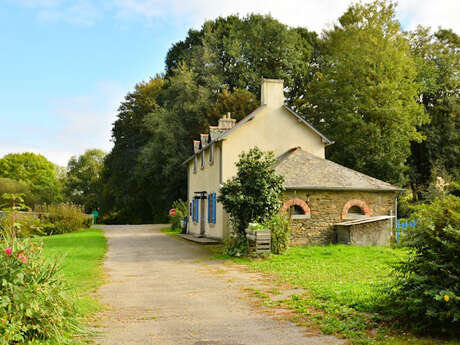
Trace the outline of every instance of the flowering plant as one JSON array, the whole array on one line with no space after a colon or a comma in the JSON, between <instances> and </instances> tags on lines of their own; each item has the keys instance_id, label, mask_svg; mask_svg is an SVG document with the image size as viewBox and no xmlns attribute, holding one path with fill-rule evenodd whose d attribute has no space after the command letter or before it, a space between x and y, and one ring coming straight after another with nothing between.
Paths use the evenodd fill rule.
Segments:
<instances>
[{"instance_id":1,"label":"flowering plant","mask_svg":"<svg viewBox=\"0 0 460 345\"><path fill-rule=\"evenodd\" d=\"M24 342L35 339L51 339L59 341L66 332L77 327L74 307L69 297L67 288L58 275L60 265L58 261L44 258L41 243L36 240L15 237L11 230L3 228L0 238L0 345L7 345Z\"/></svg>"}]
</instances>

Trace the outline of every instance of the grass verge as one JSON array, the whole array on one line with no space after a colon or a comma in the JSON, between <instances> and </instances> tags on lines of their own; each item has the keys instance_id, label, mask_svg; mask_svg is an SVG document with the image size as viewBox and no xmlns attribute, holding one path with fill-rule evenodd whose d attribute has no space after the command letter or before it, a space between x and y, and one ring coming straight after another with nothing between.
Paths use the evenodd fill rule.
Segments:
<instances>
[{"instance_id":1,"label":"grass verge","mask_svg":"<svg viewBox=\"0 0 460 345\"><path fill-rule=\"evenodd\" d=\"M274 255L266 259L250 259L246 258L232 259L235 263L247 265L250 270L267 274L278 285L276 290L284 288L290 289L297 288L300 293L294 293L281 300L274 298L275 303L270 297L276 294L271 291L254 291L253 295L258 296L266 307L281 307L290 309L295 312L294 320L301 324L318 326L325 334L335 334L348 339L354 344L405 345L419 344L428 345L443 344L456 345L460 344L458 340L447 341L428 337L419 337L398 329L393 329L391 324L383 322L380 315L375 312L375 304L379 297L379 288L389 277L390 265L407 254L402 250L385 247L362 247L342 245L333 245L329 246L307 246L290 248L285 255Z\"/></svg>"},{"instance_id":2,"label":"grass verge","mask_svg":"<svg viewBox=\"0 0 460 345\"><path fill-rule=\"evenodd\" d=\"M82 319L84 323L89 321L90 316L102 308L96 297L92 295L104 281L104 275L102 267L102 263L106 250L106 240L102 230L98 229L89 229L78 232L50 236L44 240L44 254L49 257L63 257L62 268L61 274L75 292L77 306L79 315ZM72 337L75 335L69 335L69 344L82 344L87 343L88 339L79 339ZM59 345L48 341L46 342L35 342L29 344L52 345Z\"/></svg>"}]
</instances>

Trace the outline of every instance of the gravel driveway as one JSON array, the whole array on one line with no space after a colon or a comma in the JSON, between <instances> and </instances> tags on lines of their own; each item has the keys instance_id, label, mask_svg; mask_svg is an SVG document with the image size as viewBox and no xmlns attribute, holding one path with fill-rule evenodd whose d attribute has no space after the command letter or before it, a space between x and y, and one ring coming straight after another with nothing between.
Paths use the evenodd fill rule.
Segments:
<instances>
[{"instance_id":1,"label":"gravel driveway","mask_svg":"<svg viewBox=\"0 0 460 345\"><path fill-rule=\"evenodd\" d=\"M139 226L98 226L104 229L108 242L108 251L104 266L108 276L108 283L99 290L101 301L109 307L101 316L101 336L95 341L100 345L156 344L161 345L273 345L338 344L344 341L330 336L325 336L286 321L277 320L251 306L243 289L257 283L251 274L232 275L221 262L208 260L210 254L205 248L164 234L159 231L162 225L141 225Z\"/></svg>"}]
</instances>

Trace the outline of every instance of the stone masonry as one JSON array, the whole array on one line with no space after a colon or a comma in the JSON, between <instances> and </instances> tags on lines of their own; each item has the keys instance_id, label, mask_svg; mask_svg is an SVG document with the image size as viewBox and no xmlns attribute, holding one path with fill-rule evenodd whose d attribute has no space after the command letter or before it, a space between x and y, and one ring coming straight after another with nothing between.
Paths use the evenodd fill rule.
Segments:
<instances>
[{"instance_id":1,"label":"stone masonry","mask_svg":"<svg viewBox=\"0 0 460 345\"><path fill-rule=\"evenodd\" d=\"M303 201L308 205L310 212L310 217L301 219L291 219L291 245L320 244L332 243L335 239L334 224L347 220L346 219L348 207L356 206L360 207L365 215L372 216L379 216L390 215L390 211L394 211L396 192L378 191L375 192L351 191L288 190L282 194L283 204L287 205L298 204L291 201L297 199Z\"/></svg>"}]
</instances>

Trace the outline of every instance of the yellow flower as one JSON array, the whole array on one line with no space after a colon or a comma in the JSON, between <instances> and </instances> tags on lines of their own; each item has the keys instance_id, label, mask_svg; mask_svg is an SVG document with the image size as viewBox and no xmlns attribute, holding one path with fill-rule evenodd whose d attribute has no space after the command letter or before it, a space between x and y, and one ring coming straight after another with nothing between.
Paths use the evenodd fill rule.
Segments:
<instances>
[{"instance_id":1,"label":"yellow flower","mask_svg":"<svg viewBox=\"0 0 460 345\"><path fill-rule=\"evenodd\" d=\"M449 295L444 295L444 298L445 302L448 302L450 298Z\"/></svg>"}]
</instances>

